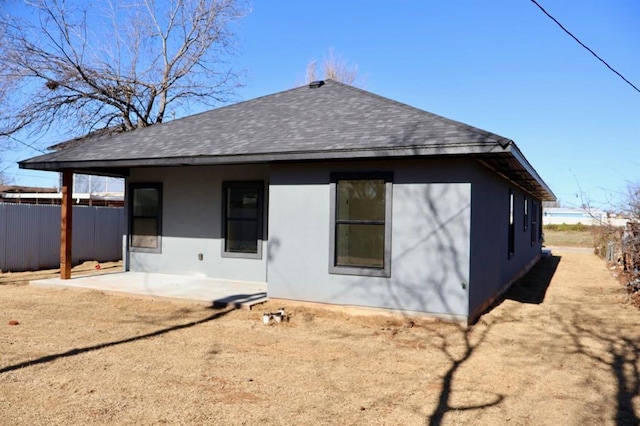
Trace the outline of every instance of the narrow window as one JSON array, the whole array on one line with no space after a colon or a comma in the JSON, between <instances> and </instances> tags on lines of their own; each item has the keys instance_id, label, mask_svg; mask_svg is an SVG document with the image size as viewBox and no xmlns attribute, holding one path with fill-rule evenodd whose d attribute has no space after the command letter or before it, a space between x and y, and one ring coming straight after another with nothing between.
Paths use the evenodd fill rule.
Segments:
<instances>
[{"instance_id":1,"label":"narrow window","mask_svg":"<svg viewBox=\"0 0 640 426\"><path fill-rule=\"evenodd\" d=\"M161 252L161 228L162 194L162 185L159 183L148 184L132 184L130 187L130 248L134 251L138 251Z\"/></svg>"},{"instance_id":2,"label":"narrow window","mask_svg":"<svg viewBox=\"0 0 640 426\"><path fill-rule=\"evenodd\" d=\"M263 182L255 181L245 182L223 182L223 249L222 253L223 257L261 258L262 254L263 194Z\"/></svg>"},{"instance_id":3,"label":"narrow window","mask_svg":"<svg viewBox=\"0 0 640 426\"><path fill-rule=\"evenodd\" d=\"M514 194L511 189L509 192L509 217L508 240L508 257L510 258L514 255L515 251L515 233L514 224L515 226L514 217Z\"/></svg>"},{"instance_id":4,"label":"narrow window","mask_svg":"<svg viewBox=\"0 0 640 426\"><path fill-rule=\"evenodd\" d=\"M390 277L391 206L392 180L391 173L373 173L371 174L356 174L332 175L331 184L331 211L332 215L331 226L330 273Z\"/></svg>"},{"instance_id":5,"label":"narrow window","mask_svg":"<svg viewBox=\"0 0 640 426\"><path fill-rule=\"evenodd\" d=\"M539 220L538 231L538 236L537 240L538 242L542 241L544 243L543 237L544 239L542 223L542 219L543 210L541 202L537 207Z\"/></svg>"},{"instance_id":6,"label":"narrow window","mask_svg":"<svg viewBox=\"0 0 640 426\"><path fill-rule=\"evenodd\" d=\"M528 199L525 195L524 199L523 212L524 213L523 218L524 216L523 225L523 231L527 231L529 224L529 206Z\"/></svg>"},{"instance_id":7,"label":"narrow window","mask_svg":"<svg viewBox=\"0 0 640 426\"><path fill-rule=\"evenodd\" d=\"M537 229L538 225L538 216L537 203L533 201L532 205L531 216L531 246L533 246L537 241L537 237L538 233Z\"/></svg>"}]
</instances>

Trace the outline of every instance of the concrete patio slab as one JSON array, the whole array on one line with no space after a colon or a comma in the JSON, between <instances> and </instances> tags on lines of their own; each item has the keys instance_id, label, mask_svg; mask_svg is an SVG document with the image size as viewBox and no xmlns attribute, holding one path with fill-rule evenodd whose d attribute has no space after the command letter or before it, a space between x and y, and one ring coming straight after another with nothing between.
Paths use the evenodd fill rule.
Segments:
<instances>
[{"instance_id":1,"label":"concrete patio slab","mask_svg":"<svg viewBox=\"0 0 640 426\"><path fill-rule=\"evenodd\" d=\"M31 281L28 285L43 287L70 288L90 289L108 293L135 296L148 298L171 299L209 304L215 307L230 307L250 309L254 305L267 301L267 284L263 283L220 280L203 277L137 272L117 272L89 276L73 277L68 280L53 278Z\"/></svg>"}]
</instances>

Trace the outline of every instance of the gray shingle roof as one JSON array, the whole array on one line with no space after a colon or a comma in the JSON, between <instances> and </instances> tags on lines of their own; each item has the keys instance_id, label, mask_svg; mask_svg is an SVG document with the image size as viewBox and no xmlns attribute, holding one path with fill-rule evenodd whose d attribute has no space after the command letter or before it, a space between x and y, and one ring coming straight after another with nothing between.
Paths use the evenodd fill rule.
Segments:
<instances>
[{"instance_id":1,"label":"gray shingle roof","mask_svg":"<svg viewBox=\"0 0 640 426\"><path fill-rule=\"evenodd\" d=\"M21 162L19 167L45 170L106 168L113 167L128 168L148 165L212 164L332 158L364 158L368 157L454 154L502 154L508 152L513 142L507 138L394 101L354 87L329 80L316 89L304 86L130 132L96 137L85 143Z\"/></svg>"}]
</instances>

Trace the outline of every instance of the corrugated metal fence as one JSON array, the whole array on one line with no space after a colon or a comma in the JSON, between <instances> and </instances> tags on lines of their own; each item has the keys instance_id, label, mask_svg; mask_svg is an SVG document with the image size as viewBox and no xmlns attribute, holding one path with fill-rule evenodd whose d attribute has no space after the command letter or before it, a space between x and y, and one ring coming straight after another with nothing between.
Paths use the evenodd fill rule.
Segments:
<instances>
[{"instance_id":1,"label":"corrugated metal fence","mask_svg":"<svg viewBox=\"0 0 640 426\"><path fill-rule=\"evenodd\" d=\"M0 204L0 271L24 271L58 267L60 260L60 234L61 206L53 205L5 204ZM73 206L73 264L88 260L105 261L118 260L122 258L122 239L125 224L123 208Z\"/></svg>"}]
</instances>

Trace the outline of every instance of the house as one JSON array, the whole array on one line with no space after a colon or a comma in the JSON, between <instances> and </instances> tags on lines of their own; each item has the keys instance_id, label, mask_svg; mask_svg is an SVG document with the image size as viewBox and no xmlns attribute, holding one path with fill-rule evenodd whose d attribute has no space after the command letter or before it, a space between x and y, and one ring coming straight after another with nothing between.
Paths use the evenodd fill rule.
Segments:
<instances>
[{"instance_id":1,"label":"house","mask_svg":"<svg viewBox=\"0 0 640 426\"><path fill-rule=\"evenodd\" d=\"M24 186L14 185L0 185L0 202L5 203L18 203L41 204L40 200L55 196L58 191L56 188ZM47 204L52 202L48 201Z\"/></svg>"},{"instance_id":2,"label":"house","mask_svg":"<svg viewBox=\"0 0 640 426\"><path fill-rule=\"evenodd\" d=\"M575 225L579 224L587 226L611 226L624 227L628 221L626 218L610 215L604 211L593 209L570 208L558 207L547 207L543 209L543 225Z\"/></svg>"},{"instance_id":3,"label":"house","mask_svg":"<svg viewBox=\"0 0 640 426\"><path fill-rule=\"evenodd\" d=\"M0 186L0 203L27 204L33 204L60 205L62 201L62 193L55 188L26 187L18 186ZM75 205L115 207L123 207L124 203L124 192L77 192L72 195Z\"/></svg>"},{"instance_id":4,"label":"house","mask_svg":"<svg viewBox=\"0 0 640 426\"><path fill-rule=\"evenodd\" d=\"M474 321L510 284L536 263L541 254L541 202L556 198L512 140L338 82L327 80L131 132L115 134L20 162L20 168L62 171L68 188L71 172L126 177L129 231L124 254L127 270L179 274L197 274L222 279L268 283L269 298L370 307ZM70 246L62 244L63 263Z\"/></svg>"}]
</instances>

